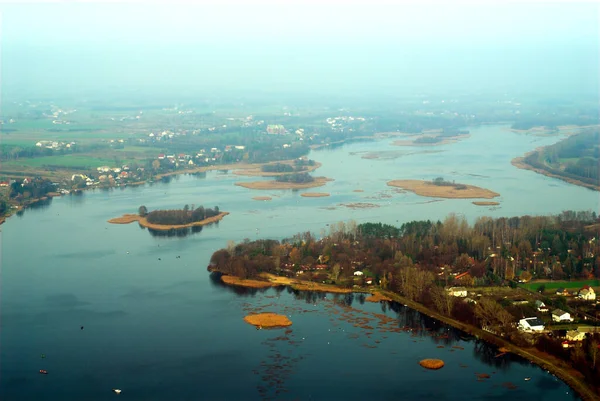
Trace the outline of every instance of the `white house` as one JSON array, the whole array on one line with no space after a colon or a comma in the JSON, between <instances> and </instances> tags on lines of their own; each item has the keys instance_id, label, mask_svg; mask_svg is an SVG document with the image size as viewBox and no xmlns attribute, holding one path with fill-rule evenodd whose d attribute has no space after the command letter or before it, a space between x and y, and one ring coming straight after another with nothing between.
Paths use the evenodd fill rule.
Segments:
<instances>
[{"instance_id":1,"label":"white house","mask_svg":"<svg viewBox=\"0 0 600 401\"><path fill-rule=\"evenodd\" d=\"M594 300L596 299L596 295L593 289L589 286L584 286L579 292L578 296L580 299L587 300Z\"/></svg>"},{"instance_id":2,"label":"white house","mask_svg":"<svg viewBox=\"0 0 600 401\"><path fill-rule=\"evenodd\" d=\"M539 301L541 300L536 300L535 305L536 309L540 312L548 312L549 309L548 308L544 303L545 302Z\"/></svg>"},{"instance_id":3,"label":"white house","mask_svg":"<svg viewBox=\"0 0 600 401\"><path fill-rule=\"evenodd\" d=\"M566 332L566 336L567 340L572 341L581 341L585 338L586 334L587 333L576 331L578 330L570 330Z\"/></svg>"},{"instance_id":4,"label":"white house","mask_svg":"<svg viewBox=\"0 0 600 401\"><path fill-rule=\"evenodd\" d=\"M356 276L362 276L363 274L363 272L361 271L355 271L354 274Z\"/></svg>"},{"instance_id":5,"label":"white house","mask_svg":"<svg viewBox=\"0 0 600 401\"><path fill-rule=\"evenodd\" d=\"M448 294L457 297L466 297L467 295L467 289L463 287L451 287L447 289Z\"/></svg>"},{"instance_id":6,"label":"white house","mask_svg":"<svg viewBox=\"0 0 600 401\"><path fill-rule=\"evenodd\" d=\"M554 322L558 322L569 321L567 322L573 321L573 318L571 318L570 313L564 311L560 309L555 309L552 313L552 319Z\"/></svg>"},{"instance_id":7,"label":"white house","mask_svg":"<svg viewBox=\"0 0 600 401\"><path fill-rule=\"evenodd\" d=\"M520 320L518 326L519 329L523 331L530 332L539 332L544 330L544 323L539 318L535 317L531 317L529 318L525 318Z\"/></svg>"}]
</instances>

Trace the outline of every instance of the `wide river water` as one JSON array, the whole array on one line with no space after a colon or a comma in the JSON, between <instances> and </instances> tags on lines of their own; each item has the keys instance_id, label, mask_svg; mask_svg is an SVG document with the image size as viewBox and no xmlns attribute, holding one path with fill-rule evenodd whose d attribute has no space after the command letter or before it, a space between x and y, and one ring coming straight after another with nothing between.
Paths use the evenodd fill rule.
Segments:
<instances>
[{"instance_id":1,"label":"wide river water","mask_svg":"<svg viewBox=\"0 0 600 401\"><path fill-rule=\"evenodd\" d=\"M457 143L432 147L391 147L392 139L351 144L312 152L310 157L324 164L316 173L336 180L308 192L330 192L330 198L305 198L295 191L255 191L233 185L235 181L257 179L212 171L203 176L180 176L167 183L107 191L99 190L53 199L49 206L33 208L1 225L0 400L108 400L118 396L130 400L477 400L576 400L571 389L549 373L514 356L495 357L498 350L397 304L366 304L361 296L339 296L292 292L287 290L245 291L224 287L205 271L212 253L231 240L286 237L307 229L318 235L330 224L349 219L397 224L416 219L442 219L450 212L463 214L472 222L476 217L558 213L565 209L598 211L598 193L512 166L509 160L535 148L553 143L561 138L517 135L500 126L471 128L471 137ZM125 213L135 213L142 203L152 209L180 208L185 204L215 206L232 213L219 223L185 237L157 237L135 225L110 225L107 220ZM479 207L466 200L437 200L399 192L385 185L391 179L432 179L439 176L499 192L500 207ZM291 330L256 330L242 320L249 311L283 312L293 320ZM442 358L447 365L439 371L426 371L417 364L423 358ZM361 202L375 207L353 209L344 205ZM253 196L272 195L272 201L254 201ZM492 377L478 380L477 373L487 373ZM123 389L120 395L113 394L112 388Z\"/></svg>"}]
</instances>

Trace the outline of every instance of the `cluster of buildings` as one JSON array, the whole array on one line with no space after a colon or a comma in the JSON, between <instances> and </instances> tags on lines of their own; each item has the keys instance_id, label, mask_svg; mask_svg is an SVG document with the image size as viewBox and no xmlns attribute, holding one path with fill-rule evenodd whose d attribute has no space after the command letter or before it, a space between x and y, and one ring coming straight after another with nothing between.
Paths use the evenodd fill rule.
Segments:
<instances>
[{"instance_id":1,"label":"cluster of buildings","mask_svg":"<svg viewBox=\"0 0 600 401\"><path fill-rule=\"evenodd\" d=\"M208 163L213 162L219 159L223 153L235 151L245 151L246 147L243 145L227 145L222 149L215 147L210 148L209 150L201 149L193 156L189 154L181 153L177 155L173 154L169 155L162 153L157 156L158 161L166 160L170 163L177 166L182 165L180 164L194 165L198 163Z\"/></svg>"},{"instance_id":2,"label":"cluster of buildings","mask_svg":"<svg viewBox=\"0 0 600 401\"><path fill-rule=\"evenodd\" d=\"M44 148L53 150L68 149L72 149L76 144L77 143L73 141L69 142L60 142L56 141L42 140L43 141L38 141L35 145L40 148Z\"/></svg>"},{"instance_id":3,"label":"cluster of buildings","mask_svg":"<svg viewBox=\"0 0 600 401\"><path fill-rule=\"evenodd\" d=\"M348 123L352 123L356 121L364 122L366 118L362 117L341 116L339 117L327 118L326 121L330 127L333 131L342 132L346 127ZM353 131L353 129L349 127L348 131Z\"/></svg>"}]
</instances>

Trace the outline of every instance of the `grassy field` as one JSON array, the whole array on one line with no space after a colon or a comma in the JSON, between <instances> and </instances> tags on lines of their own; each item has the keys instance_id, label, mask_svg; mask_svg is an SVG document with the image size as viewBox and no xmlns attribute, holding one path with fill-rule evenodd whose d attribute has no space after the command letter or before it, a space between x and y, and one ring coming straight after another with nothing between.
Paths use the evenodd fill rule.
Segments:
<instances>
[{"instance_id":1,"label":"grassy field","mask_svg":"<svg viewBox=\"0 0 600 401\"><path fill-rule=\"evenodd\" d=\"M524 288L530 291L537 291L538 286L544 285L546 290L555 290L559 288L576 289L581 288L585 285L588 285L592 287L600 287L600 280L596 279L594 280L572 281L550 281L542 280L519 284L519 287Z\"/></svg>"},{"instance_id":2,"label":"grassy field","mask_svg":"<svg viewBox=\"0 0 600 401\"><path fill-rule=\"evenodd\" d=\"M48 156L36 158L31 158L12 161L3 163L3 168L27 167L36 168L47 166L62 166L66 168L94 168L105 165L110 166L115 166L115 159L79 155L65 155L63 156ZM128 160L123 160L123 164L129 162Z\"/></svg>"}]
</instances>

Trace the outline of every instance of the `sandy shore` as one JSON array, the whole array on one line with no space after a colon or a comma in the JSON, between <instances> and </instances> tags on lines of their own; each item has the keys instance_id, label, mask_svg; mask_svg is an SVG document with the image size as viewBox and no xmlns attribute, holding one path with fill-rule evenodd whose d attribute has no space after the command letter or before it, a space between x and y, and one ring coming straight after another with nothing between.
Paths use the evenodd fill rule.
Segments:
<instances>
[{"instance_id":1,"label":"sandy shore","mask_svg":"<svg viewBox=\"0 0 600 401\"><path fill-rule=\"evenodd\" d=\"M306 192L301 194L302 197L327 197L331 195L328 193L309 192Z\"/></svg>"},{"instance_id":2,"label":"sandy shore","mask_svg":"<svg viewBox=\"0 0 600 401\"><path fill-rule=\"evenodd\" d=\"M531 152L526 153L524 157L517 157L511 160L511 164L516 167L522 169L533 171L537 173L542 174L549 177L556 178L560 179L571 184L580 186L595 190L600 192L600 186L587 183L571 178L558 175L547 171L543 169L537 168L530 165L525 162L525 157L536 151L540 149L539 148Z\"/></svg>"},{"instance_id":3,"label":"sandy shore","mask_svg":"<svg viewBox=\"0 0 600 401\"><path fill-rule=\"evenodd\" d=\"M446 198L459 199L481 198L490 199L501 195L490 190L469 185L466 185L466 189L457 190L454 186L436 185L428 181L416 180L394 180L388 182L387 185L400 188L411 191L421 196Z\"/></svg>"},{"instance_id":4,"label":"sandy shore","mask_svg":"<svg viewBox=\"0 0 600 401\"><path fill-rule=\"evenodd\" d=\"M126 214L120 217L108 220L108 223L115 224L128 224L136 221L142 226L151 229L161 231L167 231L173 229L179 229L188 228L196 226L202 226L214 223L221 220L225 216L229 214L228 212L221 212L219 215L205 219L201 221L191 223L183 225L161 225L157 224L149 223L145 217L142 217L136 214Z\"/></svg>"},{"instance_id":5,"label":"sandy shore","mask_svg":"<svg viewBox=\"0 0 600 401\"><path fill-rule=\"evenodd\" d=\"M274 328L291 326L292 322L286 316L273 313L262 313L258 314L254 314L248 315L244 317L244 321L257 327L258 328Z\"/></svg>"},{"instance_id":6,"label":"sandy shore","mask_svg":"<svg viewBox=\"0 0 600 401\"><path fill-rule=\"evenodd\" d=\"M236 182L235 185L240 186L251 189L267 190L288 189L304 189L317 187L324 186L328 182L334 180L329 178L323 177L315 177L313 182L306 183L302 183L280 182L274 180L270 181L239 182Z\"/></svg>"},{"instance_id":7,"label":"sandy shore","mask_svg":"<svg viewBox=\"0 0 600 401\"><path fill-rule=\"evenodd\" d=\"M500 205L500 203L499 202L489 201L475 201L471 202L475 205L482 206L493 206Z\"/></svg>"},{"instance_id":8,"label":"sandy shore","mask_svg":"<svg viewBox=\"0 0 600 401\"><path fill-rule=\"evenodd\" d=\"M234 170L233 174L245 176L253 176L274 177L289 174L293 172L263 172L261 169L263 165L286 164L295 167L294 160L286 160L284 161L272 162L261 164L251 165L253 166ZM298 172L311 172L317 169L323 165L319 162L315 162L315 164L311 166L309 165L303 166L303 170Z\"/></svg>"},{"instance_id":9,"label":"sandy shore","mask_svg":"<svg viewBox=\"0 0 600 401\"><path fill-rule=\"evenodd\" d=\"M263 273L258 276L265 280L240 279L236 277L225 275L221 276L221 280L226 284L250 288L264 288L280 286L289 286L296 290L303 291L329 292L332 293L350 293L356 291L348 288L342 288L332 285L318 283L273 275L268 273Z\"/></svg>"},{"instance_id":10,"label":"sandy shore","mask_svg":"<svg viewBox=\"0 0 600 401\"><path fill-rule=\"evenodd\" d=\"M374 292L373 294L365 299L365 301L370 302L376 303L382 301L392 301L392 299L384 295L383 295L379 292Z\"/></svg>"},{"instance_id":11,"label":"sandy shore","mask_svg":"<svg viewBox=\"0 0 600 401\"><path fill-rule=\"evenodd\" d=\"M261 201L268 201L272 200L272 198L268 196L259 196L251 198L254 200Z\"/></svg>"}]
</instances>

